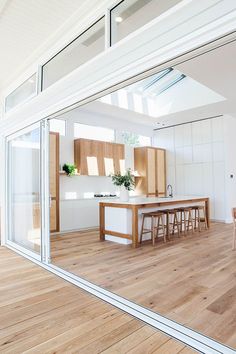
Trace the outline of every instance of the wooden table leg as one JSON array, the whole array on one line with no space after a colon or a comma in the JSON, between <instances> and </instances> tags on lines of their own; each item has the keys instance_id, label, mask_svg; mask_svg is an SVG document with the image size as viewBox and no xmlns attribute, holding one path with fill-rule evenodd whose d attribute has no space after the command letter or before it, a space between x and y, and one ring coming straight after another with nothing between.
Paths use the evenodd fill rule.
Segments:
<instances>
[{"instance_id":1,"label":"wooden table leg","mask_svg":"<svg viewBox=\"0 0 236 354\"><path fill-rule=\"evenodd\" d=\"M134 248L138 247L138 208L137 206L133 206L132 209L132 247Z\"/></svg>"},{"instance_id":2,"label":"wooden table leg","mask_svg":"<svg viewBox=\"0 0 236 354\"><path fill-rule=\"evenodd\" d=\"M208 197L205 201L205 209L207 221L207 227L210 228L210 208L209 199Z\"/></svg>"},{"instance_id":3,"label":"wooden table leg","mask_svg":"<svg viewBox=\"0 0 236 354\"><path fill-rule=\"evenodd\" d=\"M105 239L104 228L105 230L105 208L103 204L101 202L99 205L99 211L100 227L100 241L104 241Z\"/></svg>"}]
</instances>

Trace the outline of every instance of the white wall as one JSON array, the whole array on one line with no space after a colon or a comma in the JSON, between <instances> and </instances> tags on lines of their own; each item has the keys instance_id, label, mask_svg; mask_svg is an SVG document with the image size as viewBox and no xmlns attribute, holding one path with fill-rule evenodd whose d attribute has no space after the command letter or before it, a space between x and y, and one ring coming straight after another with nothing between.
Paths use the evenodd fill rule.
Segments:
<instances>
[{"instance_id":1,"label":"white wall","mask_svg":"<svg viewBox=\"0 0 236 354\"><path fill-rule=\"evenodd\" d=\"M225 160L225 174L226 178L225 179L226 183L225 187L226 197L226 222L232 222L231 209L236 206L236 153L235 155L236 149L236 118L231 116L225 116L224 123L224 151L226 159ZM230 178L232 174L233 178Z\"/></svg>"},{"instance_id":2,"label":"white wall","mask_svg":"<svg viewBox=\"0 0 236 354\"><path fill-rule=\"evenodd\" d=\"M174 194L197 195L205 195L210 197L211 205L211 218L216 220L227 221L231 221L230 212L231 208L236 205L236 185L235 181L236 171L236 160L233 153L236 149L235 133L236 131L236 118L227 116L172 127L156 131L154 139L154 145L167 148L167 183L173 184ZM234 178L230 179L230 174L234 174Z\"/></svg>"},{"instance_id":3,"label":"white wall","mask_svg":"<svg viewBox=\"0 0 236 354\"><path fill-rule=\"evenodd\" d=\"M89 200L85 200L85 193L114 193L118 192L118 188L113 185L110 177L102 176L78 176L68 177L62 174L60 177L60 231L65 231L98 226L98 206L99 200L95 199ZM81 108L68 112L59 118L66 120L66 136L60 136L60 164L62 168L64 163L74 163L74 123L81 123L116 129L116 139L119 143L121 135L120 132L126 130L143 135L152 136L153 130L139 124L130 123L123 120L115 119L105 115L89 112ZM126 168L134 169L133 147L125 146L125 164Z\"/></svg>"}]
</instances>

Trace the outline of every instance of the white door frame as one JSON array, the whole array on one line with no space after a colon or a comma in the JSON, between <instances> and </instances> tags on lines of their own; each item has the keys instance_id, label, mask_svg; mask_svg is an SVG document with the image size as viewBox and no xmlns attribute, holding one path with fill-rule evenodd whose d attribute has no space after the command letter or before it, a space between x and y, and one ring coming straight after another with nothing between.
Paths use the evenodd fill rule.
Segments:
<instances>
[{"instance_id":1,"label":"white door frame","mask_svg":"<svg viewBox=\"0 0 236 354\"><path fill-rule=\"evenodd\" d=\"M5 230L6 234L5 239L5 245L17 250L23 254L32 258L38 261L42 261L41 255L42 253L42 226L40 232L41 235L40 240L40 253L38 254L29 249L14 242L10 240L11 228L12 223L11 222L10 207L10 203L9 199L11 194L11 186L9 182L9 178L8 177L10 172L9 169L10 164L9 143L14 139L18 137L36 129L40 129L40 123L38 122L17 131L15 133L10 135L5 138L5 154L6 162L5 167L6 165L5 172L5 226L6 224ZM40 143L40 156L41 154L41 141ZM40 209L42 214L42 209L40 204ZM41 170L41 163L40 165L40 172ZM41 131L40 134L41 137ZM40 193L41 196L41 190Z\"/></svg>"}]
</instances>

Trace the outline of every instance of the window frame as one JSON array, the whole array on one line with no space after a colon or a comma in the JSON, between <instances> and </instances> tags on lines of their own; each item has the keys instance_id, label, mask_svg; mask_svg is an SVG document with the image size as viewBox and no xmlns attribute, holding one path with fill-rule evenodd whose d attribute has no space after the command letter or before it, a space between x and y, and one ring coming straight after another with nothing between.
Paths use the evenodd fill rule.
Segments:
<instances>
[{"instance_id":1,"label":"window frame","mask_svg":"<svg viewBox=\"0 0 236 354\"><path fill-rule=\"evenodd\" d=\"M4 99L4 105L3 110L5 114L9 114L7 113L11 112L17 108L18 108L23 105L30 100L38 95L39 91L38 83L38 79L39 75L38 74L38 70L35 72L22 82L5 96ZM8 109L7 108L7 98L10 96L26 83L26 82L30 80L34 75L35 77L35 82L34 93L33 93L14 106Z\"/></svg>"},{"instance_id":2,"label":"window frame","mask_svg":"<svg viewBox=\"0 0 236 354\"><path fill-rule=\"evenodd\" d=\"M106 48L106 29L107 23L106 19L106 15L104 12L104 14L94 21L87 27L81 32L72 40L64 46L58 51L53 55L45 62L40 66L41 71L40 80L39 87L40 85L40 90L41 92L44 91L55 83L62 79L68 75L74 70L75 70L80 67L84 64L90 61L93 58L91 58L87 61L86 62L81 64L75 69L63 76L47 87L46 88L42 87L44 86L44 67L50 62L67 48L79 38L88 31L101 20L104 19L104 38L105 36L104 45L104 52Z\"/></svg>"},{"instance_id":3,"label":"window frame","mask_svg":"<svg viewBox=\"0 0 236 354\"><path fill-rule=\"evenodd\" d=\"M115 5L113 3L113 6L109 8L109 46L111 47L115 45L117 43L112 44L112 11L122 3L126 0L118 0Z\"/></svg>"}]
</instances>

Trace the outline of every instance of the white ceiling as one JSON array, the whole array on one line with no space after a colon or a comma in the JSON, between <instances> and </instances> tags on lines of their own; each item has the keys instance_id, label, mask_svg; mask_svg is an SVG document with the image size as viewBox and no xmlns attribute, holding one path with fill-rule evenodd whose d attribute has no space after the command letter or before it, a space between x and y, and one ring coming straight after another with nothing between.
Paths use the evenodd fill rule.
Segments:
<instances>
[{"instance_id":1,"label":"white ceiling","mask_svg":"<svg viewBox=\"0 0 236 354\"><path fill-rule=\"evenodd\" d=\"M58 30L87 0L0 0L0 41L1 45L0 68L0 90L2 89L17 77L24 69L24 63L29 63L29 58L32 57L32 63L35 59L35 54L37 54L36 58L43 54L44 49L43 46Z\"/></svg>"},{"instance_id":2,"label":"white ceiling","mask_svg":"<svg viewBox=\"0 0 236 354\"><path fill-rule=\"evenodd\" d=\"M235 62L236 52L236 42L226 45L178 65L175 68L205 87L204 95L207 95L207 89L216 95L222 95L222 100L211 100L207 101L205 97L199 98L198 96L197 104L189 107L188 102L195 97L191 97L191 90L187 90L186 95L178 96L178 85L168 92L170 105L178 107L173 113L165 114L161 116L156 115L156 118L146 114L141 114L127 109L116 107L113 105L100 102L93 102L83 107L86 111L99 112L114 117L151 126L155 128L159 128L187 122L223 114L228 114L236 117L236 66ZM179 104L180 99L183 102ZM184 108L184 101L186 104ZM164 100L168 103L167 99ZM181 82L184 84L184 80Z\"/></svg>"}]
</instances>

